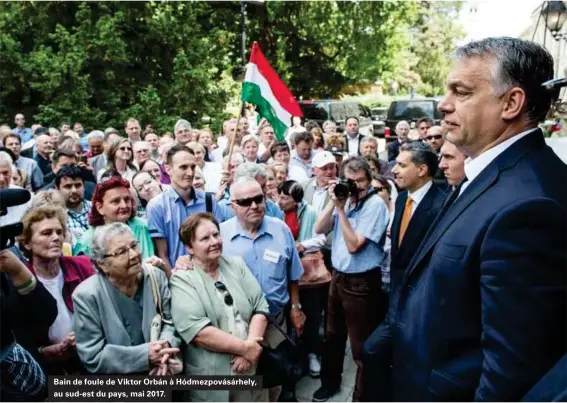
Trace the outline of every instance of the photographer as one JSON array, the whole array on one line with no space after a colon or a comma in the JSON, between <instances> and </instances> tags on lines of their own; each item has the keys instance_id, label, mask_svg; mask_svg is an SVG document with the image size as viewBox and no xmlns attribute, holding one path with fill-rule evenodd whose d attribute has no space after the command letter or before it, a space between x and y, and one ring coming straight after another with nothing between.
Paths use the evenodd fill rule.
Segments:
<instances>
[{"instance_id":1,"label":"photographer","mask_svg":"<svg viewBox=\"0 0 567 403\"><path fill-rule=\"evenodd\" d=\"M325 401L338 392L340 387L347 336L350 337L353 357L357 367L357 372L353 400L359 402L362 395L362 350L364 342L378 324L383 320L387 307L387 297L381 292L381 272L380 265L384 257L385 232L389 221L389 215L386 205L371 186L371 173L369 165L363 157L352 157L343 164L344 178L339 181L329 180L330 201L319 217L314 228L315 233L328 233L334 229L332 253L333 274L329 293L324 353L322 363L321 381L322 385L314 394L313 401Z\"/></svg>"}]
</instances>

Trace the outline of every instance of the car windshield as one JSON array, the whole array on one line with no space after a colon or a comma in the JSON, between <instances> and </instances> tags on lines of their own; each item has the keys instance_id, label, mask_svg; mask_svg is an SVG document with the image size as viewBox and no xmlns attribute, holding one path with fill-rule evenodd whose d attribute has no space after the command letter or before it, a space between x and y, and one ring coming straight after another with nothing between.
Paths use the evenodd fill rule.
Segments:
<instances>
[{"instance_id":1,"label":"car windshield","mask_svg":"<svg viewBox=\"0 0 567 403\"><path fill-rule=\"evenodd\" d=\"M393 110L390 111L392 119L400 120L405 119L409 120L412 119L417 119L426 116L434 120L435 116L434 103L430 101L401 101L393 104Z\"/></svg>"},{"instance_id":2,"label":"car windshield","mask_svg":"<svg viewBox=\"0 0 567 403\"><path fill-rule=\"evenodd\" d=\"M330 104L330 110L332 118L335 122L342 121L346 120L347 117L364 115L360 108L359 110L359 105L356 103L346 103L340 102L342 103L334 103Z\"/></svg>"},{"instance_id":3,"label":"car windshield","mask_svg":"<svg viewBox=\"0 0 567 403\"><path fill-rule=\"evenodd\" d=\"M305 120L328 120L328 115L323 104L313 103L301 103L300 105L304 115Z\"/></svg>"}]
</instances>

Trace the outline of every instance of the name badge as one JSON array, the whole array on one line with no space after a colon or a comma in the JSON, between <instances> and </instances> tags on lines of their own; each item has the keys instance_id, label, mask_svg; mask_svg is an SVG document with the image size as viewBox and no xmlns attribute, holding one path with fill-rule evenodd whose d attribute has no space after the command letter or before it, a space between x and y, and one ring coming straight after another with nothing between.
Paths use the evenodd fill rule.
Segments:
<instances>
[{"instance_id":1,"label":"name badge","mask_svg":"<svg viewBox=\"0 0 567 403\"><path fill-rule=\"evenodd\" d=\"M264 255L263 254L263 259L269 262L277 264L280 256L280 254L274 251L267 249L266 248Z\"/></svg>"}]
</instances>

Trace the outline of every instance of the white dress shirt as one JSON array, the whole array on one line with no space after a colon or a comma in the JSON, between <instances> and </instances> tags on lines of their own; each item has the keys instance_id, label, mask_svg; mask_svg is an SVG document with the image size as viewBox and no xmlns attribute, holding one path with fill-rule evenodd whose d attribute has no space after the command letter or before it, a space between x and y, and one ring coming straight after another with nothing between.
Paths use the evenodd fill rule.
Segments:
<instances>
[{"instance_id":1,"label":"white dress shirt","mask_svg":"<svg viewBox=\"0 0 567 403\"><path fill-rule=\"evenodd\" d=\"M220 184L222 167L220 164L213 162L205 162L204 168L202 169L203 175L205 182L205 191L212 192L216 193Z\"/></svg>"},{"instance_id":2,"label":"white dress shirt","mask_svg":"<svg viewBox=\"0 0 567 403\"><path fill-rule=\"evenodd\" d=\"M539 128L533 128L514 136L507 140L485 151L472 160L469 156L465 161L464 169L467 180L462 186L460 190L459 197L463 192L478 175L495 159L508 148L517 141L536 130Z\"/></svg>"},{"instance_id":3,"label":"white dress shirt","mask_svg":"<svg viewBox=\"0 0 567 403\"><path fill-rule=\"evenodd\" d=\"M351 156L357 156L358 154L359 138L359 134L357 133L354 138L347 134L348 146L348 154Z\"/></svg>"},{"instance_id":4,"label":"white dress shirt","mask_svg":"<svg viewBox=\"0 0 567 403\"><path fill-rule=\"evenodd\" d=\"M411 216L412 216L423 199L431 187L433 183L434 182L430 180L420 188L412 193L408 191L408 198L412 198L412 207Z\"/></svg>"},{"instance_id":5,"label":"white dress shirt","mask_svg":"<svg viewBox=\"0 0 567 403\"><path fill-rule=\"evenodd\" d=\"M317 182L315 178L311 186L314 188L312 201L311 206L319 216L327 204L325 202L326 200L328 191L328 187L317 187Z\"/></svg>"}]
</instances>

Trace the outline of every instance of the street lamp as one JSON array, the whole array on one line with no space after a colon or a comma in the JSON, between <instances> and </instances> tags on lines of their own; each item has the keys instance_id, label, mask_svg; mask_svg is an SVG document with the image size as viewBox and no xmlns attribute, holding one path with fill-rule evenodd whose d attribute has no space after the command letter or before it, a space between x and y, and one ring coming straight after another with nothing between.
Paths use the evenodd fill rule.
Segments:
<instances>
[{"instance_id":1,"label":"street lamp","mask_svg":"<svg viewBox=\"0 0 567 403\"><path fill-rule=\"evenodd\" d=\"M555 40L556 39L558 41L562 39L567 39L567 33L561 33L561 30L564 24L567 20L567 8L563 1L547 1L544 12L546 25Z\"/></svg>"}]
</instances>

